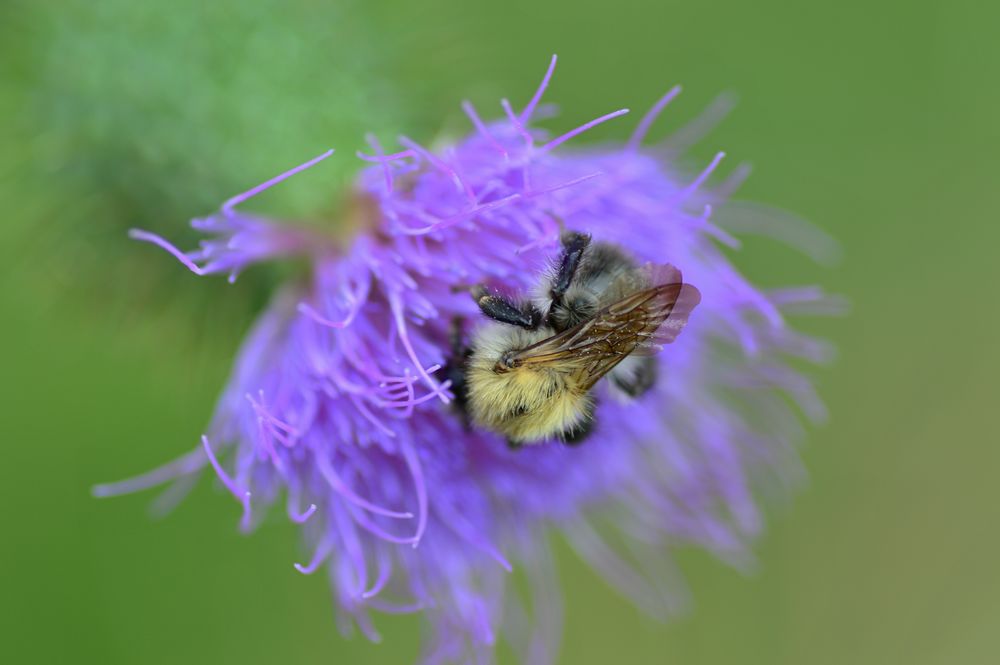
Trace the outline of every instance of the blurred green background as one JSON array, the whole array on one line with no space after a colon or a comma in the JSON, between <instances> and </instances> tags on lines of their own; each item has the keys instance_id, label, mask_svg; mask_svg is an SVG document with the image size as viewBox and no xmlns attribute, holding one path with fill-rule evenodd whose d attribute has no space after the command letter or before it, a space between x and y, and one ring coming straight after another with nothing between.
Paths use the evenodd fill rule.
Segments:
<instances>
[{"instance_id":1,"label":"blurred green background","mask_svg":"<svg viewBox=\"0 0 1000 665\"><path fill-rule=\"evenodd\" d=\"M382 618L385 645L342 639L335 630L325 580L299 576L290 565L301 556L294 528L275 518L249 539L236 533L237 506L205 482L166 520L147 516L152 493L103 502L90 498L89 486L146 470L191 448L203 430L241 334L280 273L255 268L235 285L193 277L163 254L124 239L129 226L151 228L191 246L186 219L210 211L225 198L331 146L341 154L262 199L259 207L319 217L336 209L336 193L357 168L351 155L369 129L387 141L400 132L425 140L465 128L457 103L468 96L485 112L503 95L524 104L554 51L561 63L547 98L564 110L549 126L564 129L623 105L642 111L675 82L686 88L655 129L658 137L682 126L724 90L740 96L735 112L688 155L694 168L719 148L756 169L739 196L794 211L841 240L844 259L824 268L766 241L750 242L735 260L762 285L818 282L851 298L851 316L801 324L838 344L839 360L815 373L833 418L810 434L803 451L811 480L793 502L771 507L755 573L742 575L698 552L685 552L681 563L695 600L689 614L666 626L643 617L562 547L561 572L569 606L562 663L936 664L999 662L1000 602L996 415L1000 366L996 200L1000 138L1000 10L980 0L808 3L789 0L667 2L397 1L132 2L128 0L7 2L0 4L0 340L4 355L0 396L2 546L0 552L2 660L13 663L408 663L417 650L416 622ZM617 121L595 131L588 140L623 138L633 123Z\"/></svg>"}]
</instances>

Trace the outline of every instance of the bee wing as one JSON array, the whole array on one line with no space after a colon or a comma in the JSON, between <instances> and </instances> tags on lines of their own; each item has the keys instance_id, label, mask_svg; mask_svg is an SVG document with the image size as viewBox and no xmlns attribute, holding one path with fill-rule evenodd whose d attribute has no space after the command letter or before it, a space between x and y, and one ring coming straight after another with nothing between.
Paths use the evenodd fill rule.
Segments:
<instances>
[{"instance_id":1,"label":"bee wing","mask_svg":"<svg viewBox=\"0 0 1000 665\"><path fill-rule=\"evenodd\" d=\"M650 283L667 287L680 287L675 290L668 290L662 295L660 303L665 310L665 315L661 322L655 329L651 338L639 344L634 353L644 355L652 355L660 351L663 345L672 343L682 331L693 309L700 303L701 295L697 288L683 282L681 271L671 265L647 264L642 269Z\"/></svg>"},{"instance_id":2,"label":"bee wing","mask_svg":"<svg viewBox=\"0 0 1000 665\"><path fill-rule=\"evenodd\" d=\"M651 356L676 338L684 326L691 311L700 301L700 294L695 287L683 283L680 271L671 265L644 267L654 286L634 292L603 308L592 318L522 350L512 360L520 366L553 367L584 372L583 388L587 390L630 354L637 353Z\"/></svg>"}]
</instances>

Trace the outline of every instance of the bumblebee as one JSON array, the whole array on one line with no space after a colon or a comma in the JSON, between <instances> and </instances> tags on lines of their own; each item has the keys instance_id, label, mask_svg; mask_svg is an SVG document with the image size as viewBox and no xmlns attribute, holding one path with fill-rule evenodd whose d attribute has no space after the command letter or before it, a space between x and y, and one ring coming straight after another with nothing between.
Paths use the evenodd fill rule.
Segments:
<instances>
[{"instance_id":1,"label":"bumblebee","mask_svg":"<svg viewBox=\"0 0 1000 665\"><path fill-rule=\"evenodd\" d=\"M529 298L519 302L477 285L471 292L482 313L491 320L473 330L470 348L461 353L460 371L454 383L457 403L471 423L504 435L512 447L541 443L554 438L572 445L583 440L593 427L595 407L592 387L607 375L614 394L626 401L640 396L655 384L657 364L652 356L678 336L701 295L695 287L683 282L681 272L671 265L640 265L622 248L611 243L592 242L589 235L566 230L561 237L562 255L548 268Z\"/></svg>"}]
</instances>

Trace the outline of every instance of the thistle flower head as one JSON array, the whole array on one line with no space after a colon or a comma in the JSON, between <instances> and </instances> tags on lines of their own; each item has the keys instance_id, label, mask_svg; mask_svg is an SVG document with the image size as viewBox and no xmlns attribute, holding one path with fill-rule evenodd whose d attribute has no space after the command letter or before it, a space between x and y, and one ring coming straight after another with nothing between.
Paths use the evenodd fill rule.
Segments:
<instances>
[{"instance_id":1,"label":"thistle flower head","mask_svg":"<svg viewBox=\"0 0 1000 665\"><path fill-rule=\"evenodd\" d=\"M675 609L680 594L665 551L676 544L696 544L737 565L747 560L747 543L762 527L752 491L755 483L787 482L799 425L790 396L809 417L823 413L808 381L789 365L788 357L822 358L824 346L789 329L781 309L822 303L815 288L762 292L743 278L719 247L738 243L711 218L735 181L710 189L705 184L722 155L688 178L658 151L641 146L650 123L677 91L670 91L640 123L628 143L575 149L567 143L592 126L625 114L617 110L559 137L532 125L552 67L535 95L520 112L504 101L502 118L488 124L466 103L473 131L461 141L435 151L403 136L391 152L373 138L352 196L366 224L347 245L338 245L317 232L249 215L240 207L250 196L329 156L330 152L231 200L194 226L208 236L199 249L185 254L157 236L136 230L134 237L163 246L197 274L236 274L255 262L298 255L310 262L310 279L281 290L247 337L202 445L178 461L134 480L96 488L101 496L131 491L173 479L182 483L209 466L242 507L242 528L252 529L275 503L284 502L288 518L301 525L311 556L294 567L304 575L326 570L344 629L354 626L376 641L375 614L421 612L426 625L425 663L489 660L496 641L506 639L531 663L554 661L561 628L559 594L548 541L551 530L563 531L583 558L646 611L662 615ZM648 394L628 404L599 396L595 430L582 446L543 445L512 451L497 434L463 426L446 373L453 319L483 320L464 286L484 282L527 294L558 249L562 226L626 247L640 262L675 264L702 293L702 303L678 341L658 356L659 379ZM515 566L531 577L532 599L519 598L506 581Z\"/></svg>"}]
</instances>

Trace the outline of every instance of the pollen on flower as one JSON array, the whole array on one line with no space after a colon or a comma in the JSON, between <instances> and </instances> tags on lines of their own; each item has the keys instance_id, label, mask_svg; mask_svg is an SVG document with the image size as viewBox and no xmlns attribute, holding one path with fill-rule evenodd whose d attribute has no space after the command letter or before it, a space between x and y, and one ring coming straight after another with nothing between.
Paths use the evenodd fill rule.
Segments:
<instances>
[{"instance_id":1,"label":"pollen on flower","mask_svg":"<svg viewBox=\"0 0 1000 665\"><path fill-rule=\"evenodd\" d=\"M486 121L469 101L461 104L472 126L466 139L435 151L406 136L389 149L371 135L344 217L354 235L345 246L306 229L244 211L255 195L332 156L331 150L226 201L218 212L192 222L206 237L195 251L184 252L160 237L137 229L131 237L161 247L198 275L223 274L233 279L256 262L294 258L311 266L311 279L282 288L248 334L201 446L176 461L134 479L94 488L95 496L114 496L174 481L182 491L207 465L242 507L241 528L253 529L273 503L284 500L286 518L301 526L308 553L293 565L303 575L326 569L342 628L356 627L377 642L372 613L422 613L426 630L423 663L487 661L502 638L529 663L551 663L557 656L562 621L549 533L562 530L583 559L643 609L658 616L679 610L684 593L667 555L677 545L697 545L736 565L745 564L762 520L754 495L756 486L793 485L801 418L825 415L811 383L789 359L824 360L828 347L791 329L785 317L798 313L834 313L838 304L813 286L761 291L744 278L718 246L739 247L738 238L714 216L748 171L738 166L719 186L709 186L723 153L693 176L644 142L656 118L681 92L676 86L656 102L623 145L576 146L577 138L600 123L619 120L628 110L615 110L555 137L535 125L556 63L554 56L540 86L521 111L504 99L498 120ZM699 311L669 351L656 356L658 379L641 399L625 404L597 385L598 416L586 444L571 449L553 444L511 451L501 436L466 424L456 408L455 339L482 319L467 287L481 282L528 294L558 249L563 228L626 248L639 262L676 265L701 292ZM526 600L509 588L508 572L523 570L535 593ZM739 227L740 231L774 232L765 219ZM672 148L701 132L698 121Z\"/></svg>"}]
</instances>

